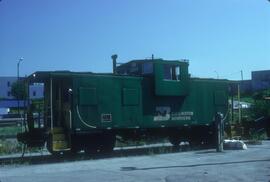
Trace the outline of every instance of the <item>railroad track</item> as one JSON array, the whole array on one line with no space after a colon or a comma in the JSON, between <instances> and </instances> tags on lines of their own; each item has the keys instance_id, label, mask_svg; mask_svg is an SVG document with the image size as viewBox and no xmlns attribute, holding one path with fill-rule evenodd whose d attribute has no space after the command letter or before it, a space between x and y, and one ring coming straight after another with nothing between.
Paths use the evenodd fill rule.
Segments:
<instances>
[{"instance_id":1,"label":"railroad track","mask_svg":"<svg viewBox=\"0 0 270 182\"><path fill-rule=\"evenodd\" d=\"M24 157L21 157L20 153L14 156L4 156L0 157L0 166L2 165L19 164L39 164L63 162L67 162L85 160L104 159L109 158L124 157L131 156L150 155L166 153L173 153L185 151L189 151L192 149L187 145L181 145L178 147L173 147L172 145L165 143L167 144L157 144L133 147L116 147L112 153L108 154L97 154L89 155L82 152L77 154L73 156L69 155L63 155L55 156L51 155L47 152L42 153L44 154L38 153L26 153Z\"/></svg>"}]
</instances>

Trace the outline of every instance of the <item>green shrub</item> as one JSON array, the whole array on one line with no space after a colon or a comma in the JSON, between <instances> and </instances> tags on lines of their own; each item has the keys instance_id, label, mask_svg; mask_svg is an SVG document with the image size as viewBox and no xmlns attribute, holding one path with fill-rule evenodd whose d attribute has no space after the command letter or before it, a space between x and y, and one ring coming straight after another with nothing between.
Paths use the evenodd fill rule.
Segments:
<instances>
[{"instance_id":1,"label":"green shrub","mask_svg":"<svg viewBox=\"0 0 270 182\"><path fill-rule=\"evenodd\" d=\"M12 139L13 140L8 139L8 140L1 139L0 142L0 155L3 155L15 153L20 153L22 151L22 147L21 144L19 144L16 140Z\"/></svg>"}]
</instances>

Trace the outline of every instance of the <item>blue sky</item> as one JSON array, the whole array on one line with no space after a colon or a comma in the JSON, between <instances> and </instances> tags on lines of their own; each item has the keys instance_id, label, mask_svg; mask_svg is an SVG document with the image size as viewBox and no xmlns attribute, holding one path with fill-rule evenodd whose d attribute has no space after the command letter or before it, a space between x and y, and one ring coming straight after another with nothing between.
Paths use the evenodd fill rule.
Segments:
<instances>
[{"instance_id":1,"label":"blue sky","mask_svg":"<svg viewBox=\"0 0 270 182\"><path fill-rule=\"evenodd\" d=\"M16 64L19 57L24 57L20 70L21 75L28 75L37 70L67 70L78 71L111 72L112 66L110 56L117 52L119 62L125 62L132 59L149 58L153 53L157 58L172 59L180 59L184 58L190 60L190 71L192 75L199 77L217 77L231 79L240 79L240 70L244 71L244 79L250 79L250 71L270 69L270 3L266 0L228 0L224 1L214 0L172 0L168 1L160 0L102 0L80 0L76 1L62 0L48 0L44 1L30 0L0 0L0 76L16 75Z\"/></svg>"}]
</instances>

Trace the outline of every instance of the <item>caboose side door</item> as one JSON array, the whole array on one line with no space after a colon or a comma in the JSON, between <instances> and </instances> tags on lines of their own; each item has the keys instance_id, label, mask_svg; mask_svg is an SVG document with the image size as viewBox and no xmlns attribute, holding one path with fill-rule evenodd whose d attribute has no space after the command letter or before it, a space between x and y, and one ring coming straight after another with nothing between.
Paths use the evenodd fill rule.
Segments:
<instances>
[{"instance_id":1,"label":"caboose side door","mask_svg":"<svg viewBox=\"0 0 270 182\"><path fill-rule=\"evenodd\" d=\"M49 125L51 129L58 127L65 129L63 130L68 130L72 128L72 113L71 109L72 99L72 83L70 78L66 77L51 77L49 81L49 83L46 90L50 92L49 93L46 98L48 111L47 113L49 121L48 125Z\"/></svg>"}]
</instances>

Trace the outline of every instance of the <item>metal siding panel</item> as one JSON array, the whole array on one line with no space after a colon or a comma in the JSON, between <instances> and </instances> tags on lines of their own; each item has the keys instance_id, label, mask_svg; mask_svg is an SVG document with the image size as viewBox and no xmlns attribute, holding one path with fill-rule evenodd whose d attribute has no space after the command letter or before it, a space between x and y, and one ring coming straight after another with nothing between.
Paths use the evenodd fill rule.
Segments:
<instances>
[{"instance_id":1,"label":"metal siding panel","mask_svg":"<svg viewBox=\"0 0 270 182\"><path fill-rule=\"evenodd\" d=\"M123 88L123 104L128 106L129 104L129 106L134 105L132 106L137 105L139 104L139 92L137 88L133 89L127 88Z\"/></svg>"},{"instance_id":2,"label":"metal siding panel","mask_svg":"<svg viewBox=\"0 0 270 182\"><path fill-rule=\"evenodd\" d=\"M84 106L97 105L97 99L96 88L90 88L80 87L79 90L79 105Z\"/></svg>"}]
</instances>

